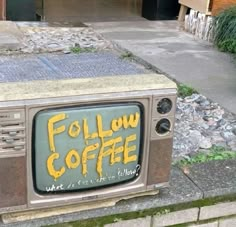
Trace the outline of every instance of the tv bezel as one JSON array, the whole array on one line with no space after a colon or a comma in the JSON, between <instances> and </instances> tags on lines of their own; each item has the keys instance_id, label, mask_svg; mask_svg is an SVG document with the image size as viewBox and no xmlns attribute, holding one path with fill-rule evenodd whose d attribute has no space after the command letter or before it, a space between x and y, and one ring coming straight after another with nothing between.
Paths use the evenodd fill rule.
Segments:
<instances>
[{"instance_id":1,"label":"tv bezel","mask_svg":"<svg viewBox=\"0 0 236 227\"><path fill-rule=\"evenodd\" d=\"M143 140L143 135L141 132L144 124L145 118L144 113L144 109L143 105L139 102L121 102L115 103L110 102L105 104L101 103L94 105L88 104L67 106L68 107L51 108L42 110L37 113L36 114L33 120L32 133L32 139L31 152L32 162L31 166L33 173L32 172L33 177L32 178L35 192L36 192L40 195L47 195L51 194L52 195L58 194L73 193L78 193L90 190L100 190L100 188L113 187L117 185L127 183L135 180L138 176L134 175L132 178L118 182L105 185L100 185L96 187L87 188L71 190L50 191L50 192L45 191L41 191L41 190L37 188L36 171L35 167L36 163L35 157L36 149L36 148L34 143L36 134L35 136L36 121L37 115L44 111L50 112L51 111L65 111L69 109L75 109L80 110L78 109L100 108L116 106L128 106L133 105L138 106L138 107L140 111L140 133L139 148L140 150L137 163L141 166L139 170L140 172L142 167L143 145L144 141Z\"/></svg>"},{"instance_id":2,"label":"tv bezel","mask_svg":"<svg viewBox=\"0 0 236 227\"><path fill-rule=\"evenodd\" d=\"M28 207L39 208L63 205L66 200L67 205L87 201L102 200L108 198L112 198L124 195L147 191L147 174L148 168L149 146L149 142L151 138L150 131L151 125L152 105L153 91L148 91L115 93L109 94L89 95L55 98L41 99L28 104L26 108L27 136L28 134L27 143L27 173ZM73 192L67 192L62 194L44 195L39 194L35 191L34 186L32 163L32 139L33 119L38 112L46 109L59 108L67 108L80 105L88 104L92 106L93 105L113 103L113 104L122 103L140 103L143 107L144 120L143 127L144 130L143 135L142 167L139 176L131 182L118 184L119 185L112 186L97 190L95 189L77 193ZM157 95L163 94L161 90L157 91Z\"/></svg>"}]
</instances>

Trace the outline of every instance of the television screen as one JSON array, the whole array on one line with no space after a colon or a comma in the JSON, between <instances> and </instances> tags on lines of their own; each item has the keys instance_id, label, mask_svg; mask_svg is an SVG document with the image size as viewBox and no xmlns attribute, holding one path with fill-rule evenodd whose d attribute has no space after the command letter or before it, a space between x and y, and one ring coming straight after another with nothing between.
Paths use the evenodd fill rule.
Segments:
<instances>
[{"instance_id":1,"label":"television screen","mask_svg":"<svg viewBox=\"0 0 236 227\"><path fill-rule=\"evenodd\" d=\"M140 159L142 154L141 147L142 106L138 103L127 103L125 104L118 104L89 106L54 109L43 110L37 113L34 119L33 146L33 157L34 185L37 190L42 193L73 191L77 191L87 189L92 189L130 181L138 177L141 167Z\"/></svg>"}]
</instances>

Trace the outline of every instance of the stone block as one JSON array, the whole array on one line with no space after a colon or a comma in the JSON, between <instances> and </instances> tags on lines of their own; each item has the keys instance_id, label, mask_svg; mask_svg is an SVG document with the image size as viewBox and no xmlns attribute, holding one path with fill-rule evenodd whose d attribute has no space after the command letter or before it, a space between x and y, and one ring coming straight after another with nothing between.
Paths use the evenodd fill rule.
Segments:
<instances>
[{"instance_id":1,"label":"stone block","mask_svg":"<svg viewBox=\"0 0 236 227\"><path fill-rule=\"evenodd\" d=\"M226 202L228 203L223 203L210 206L207 206L200 208L200 214L199 219L201 220L205 220L215 218L232 215L236 214L236 202Z\"/></svg>"},{"instance_id":2,"label":"stone block","mask_svg":"<svg viewBox=\"0 0 236 227\"><path fill-rule=\"evenodd\" d=\"M231 227L236 226L236 215L235 217L227 219L223 219L219 220L219 227Z\"/></svg>"},{"instance_id":3,"label":"stone block","mask_svg":"<svg viewBox=\"0 0 236 227\"><path fill-rule=\"evenodd\" d=\"M105 225L104 227L137 227L135 226L144 227L150 227L151 225L151 217L148 217L144 218L140 218L129 220L124 221L120 221L115 223Z\"/></svg>"},{"instance_id":4,"label":"stone block","mask_svg":"<svg viewBox=\"0 0 236 227\"><path fill-rule=\"evenodd\" d=\"M191 225L188 227L218 227L218 222L217 221L215 222L211 222L203 224L197 224Z\"/></svg>"},{"instance_id":5,"label":"stone block","mask_svg":"<svg viewBox=\"0 0 236 227\"><path fill-rule=\"evenodd\" d=\"M198 217L199 208L194 208L186 210L185 210L173 212L166 214L158 216L158 215L153 217L153 227L161 227L165 226L181 224L186 223L193 222L197 221Z\"/></svg>"}]
</instances>

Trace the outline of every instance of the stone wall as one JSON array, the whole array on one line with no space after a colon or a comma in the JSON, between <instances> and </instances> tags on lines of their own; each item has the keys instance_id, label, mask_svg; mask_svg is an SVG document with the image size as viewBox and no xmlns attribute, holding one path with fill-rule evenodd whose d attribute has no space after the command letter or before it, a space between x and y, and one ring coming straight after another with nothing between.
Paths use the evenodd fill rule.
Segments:
<instances>
[{"instance_id":1,"label":"stone wall","mask_svg":"<svg viewBox=\"0 0 236 227\"><path fill-rule=\"evenodd\" d=\"M105 225L105 227L128 227L132 226L147 227L155 227L174 226L179 225L183 226L196 227L231 227L236 226L236 202L229 202L227 203L222 203L210 206L206 206L198 208L194 208L183 210L167 213L162 215L158 214L153 216L148 216L144 218L139 218L130 220L122 221L122 220L115 223Z\"/></svg>"},{"instance_id":2,"label":"stone wall","mask_svg":"<svg viewBox=\"0 0 236 227\"><path fill-rule=\"evenodd\" d=\"M213 18L197 11L193 10L191 10L189 15L186 15L185 18L185 24L184 26L186 31L187 31L193 34L197 37L204 40L209 41L211 42L213 38L213 25L212 27Z\"/></svg>"}]
</instances>

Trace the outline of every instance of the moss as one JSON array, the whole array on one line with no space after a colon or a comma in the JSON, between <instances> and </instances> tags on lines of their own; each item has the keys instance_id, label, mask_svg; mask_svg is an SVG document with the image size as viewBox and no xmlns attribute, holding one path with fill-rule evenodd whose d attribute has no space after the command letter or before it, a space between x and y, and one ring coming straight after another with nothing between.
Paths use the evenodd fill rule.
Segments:
<instances>
[{"instance_id":1,"label":"moss","mask_svg":"<svg viewBox=\"0 0 236 227\"><path fill-rule=\"evenodd\" d=\"M80 54L81 53L85 53L96 52L96 49L92 47L86 47L82 48L78 46L74 47L71 47L70 50L72 53Z\"/></svg>"}]
</instances>

